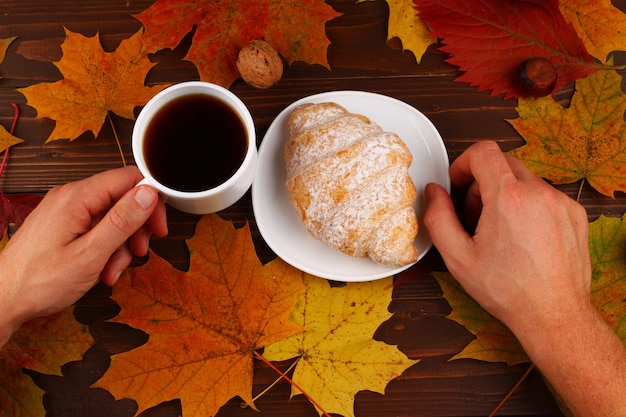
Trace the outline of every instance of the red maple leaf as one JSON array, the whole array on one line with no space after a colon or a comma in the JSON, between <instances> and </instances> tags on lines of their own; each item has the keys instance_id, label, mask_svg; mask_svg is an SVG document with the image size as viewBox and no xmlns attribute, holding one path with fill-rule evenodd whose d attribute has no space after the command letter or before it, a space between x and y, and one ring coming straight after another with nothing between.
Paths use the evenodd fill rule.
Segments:
<instances>
[{"instance_id":1,"label":"red maple leaf","mask_svg":"<svg viewBox=\"0 0 626 417\"><path fill-rule=\"evenodd\" d=\"M39 195L31 194L13 194L7 195L1 192L0 193L0 237L8 226L9 222L13 222L18 226L20 226L33 209L37 206L43 197Z\"/></svg>"},{"instance_id":2,"label":"red maple leaf","mask_svg":"<svg viewBox=\"0 0 626 417\"><path fill-rule=\"evenodd\" d=\"M185 58L195 64L201 80L208 81L227 87L240 76L235 64L239 50L251 41L257 39L264 39L269 43L290 63L300 60L312 64L320 64L328 67L327 56L327 48L330 43L325 33L325 23L341 14L323 1L317 0L274 1L266 0L245 0L223 1L191 0L157 0L152 6L135 16L143 25L145 30L143 39L147 52L156 52L163 49L176 47L182 39L196 27L190 48Z\"/></svg>"},{"instance_id":3,"label":"red maple leaf","mask_svg":"<svg viewBox=\"0 0 626 417\"><path fill-rule=\"evenodd\" d=\"M538 1L534 0L414 0L421 19L427 22L434 35L442 39L443 46L441 50L450 54L448 61L465 72L457 80L478 87L478 91L492 90L492 95L505 94L505 99L529 95L517 86L515 81L519 67L529 58L542 57L551 62L558 74L554 91L600 68L589 54L572 25L567 22L559 11L557 0Z\"/></svg>"}]
</instances>

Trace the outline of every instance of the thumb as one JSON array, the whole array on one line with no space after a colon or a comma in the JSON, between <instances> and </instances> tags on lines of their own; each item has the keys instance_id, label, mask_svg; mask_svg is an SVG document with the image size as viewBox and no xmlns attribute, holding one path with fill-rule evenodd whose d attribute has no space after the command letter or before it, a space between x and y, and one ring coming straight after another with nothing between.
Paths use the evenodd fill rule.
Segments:
<instances>
[{"instance_id":1,"label":"thumb","mask_svg":"<svg viewBox=\"0 0 626 417\"><path fill-rule=\"evenodd\" d=\"M450 197L444 188L437 184L431 183L425 187L425 195L427 202L427 207L424 215L423 222L434 244L450 269L454 269L463 259L467 259L466 255L470 252L473 240L464 229L455 211L454 205Z\"/></svg>"},{"instance_id":2,"label":"thumb","mask_svg":"<svg viewBox=\"0 0 626 417\"><path fill-rule=\"evenodd\" d=\"M96 256L102 256L105 261L110 257L112 253L125 243L129 237L143 226L153 212L157 204L159 197L157 191L151 187L143 185L135 187L128 191L84 237L88 239L86 246L92 248L97 252Z\"/></svg>"}]
</instances>

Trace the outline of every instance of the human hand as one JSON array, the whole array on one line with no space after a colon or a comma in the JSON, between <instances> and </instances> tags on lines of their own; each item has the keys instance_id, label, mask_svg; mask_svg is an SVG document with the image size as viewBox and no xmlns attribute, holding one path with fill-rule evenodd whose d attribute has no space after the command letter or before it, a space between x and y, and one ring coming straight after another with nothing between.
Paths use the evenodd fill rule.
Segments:
<instances>
[{"instance_id":1,"label":"human hand","mask_svg":"<svg viewBox=\"0 0 626 417\"><path fill-rule=\"evenodd\" d=\"M589 297L591 269L588 247L588 222L584 207L532 174L521 162L502 152L495 142L481 142L472 146L451 165L450 174L453 185L460 187L469 185L466 201L469 217L478 220L472 236L465 231L455 212L452 201L444 189L434 184L429 184L426 189L428 206L424 219L424 223L449 270L475 300L522 338L540 326L545 329L560 325L570 317L572 309L583 309L590 305Z\"/></svg>"},{"instance_id":2,"label":"human hand","mask_svg":"<svg viewBox=\"0 0 626 417\"><path fill-rule=\"evenodd\" d=\"M87 179L52 189L28 217L0 254L0 304L2 308L0 323L0 340L3 332L10 333L31 317L53 313L75 302L100 280L108 285L113 285L132 259L133 255L142 256L147 253L148 243L151 235L163 236L167 234L167 225L164 204L154 189L148 186L135 186L143 178L135 166L100 173Z\"/></svg>"}]
</instances>

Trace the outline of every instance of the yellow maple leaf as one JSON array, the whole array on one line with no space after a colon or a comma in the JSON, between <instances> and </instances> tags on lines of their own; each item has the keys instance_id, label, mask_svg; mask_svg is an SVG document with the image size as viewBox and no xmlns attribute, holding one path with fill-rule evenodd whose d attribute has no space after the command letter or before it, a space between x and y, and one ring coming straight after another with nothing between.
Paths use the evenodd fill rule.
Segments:
<instances>
[{"instance_id":1,"label":"yellow maple leaf","mask_svg":"<svg viewBox=\"0 0 626 417\"><path fill-rule=\"evenodd\" d=\"M23 324L0 351L0 417L38 417L46 415L42 403L43 391L39 389L29 377L22 372L22 367L49 374L60 375L60 369L62 365L70 361L79 360L86 349L93 345L93 340L89 334L88 327L77 322L74 318L71 307L53 315L34 319Z\"/></svg>"},{"instance_id":2,"label":"yellow maple leaf","mask_svg":"<svg viewBox=\"0 0 626 417\"><path fill-rule=\"evenodd\" d=\"M184 272L174 268L165 260L152 253L148 262L140 267L130 269L114 288L113 297L121 307L121 312L115 320L143 330L150 335L148 342L135 350L114 356L110 368L97 385L108 390L118 397L130 397L137 400L141 412L149 406L180 397L184 416L213 416L223 404L236 395L252 406L253 355L255 350L300 331L301 327L290 322L289 316L303 290L302 273L279 259L262 266L256 255L248 226L235 230L231 222L223 221L216 215L207 215L200 220L193 237L188 242L191 255L189 272Z\"/></svg>"},{"instance_id":3,"label":"yellow maple leaf","mask_svg":"<svg viewBox=\"0 0 626 417\"><path fill-rule=\"evenodd\" d=\"M55 120L56 124L47 141L62 139L73 140L89 130L97 137L109 110L126 119L134 119L134 109L147 103L150 98L167 86L165 85L148 87L144 85L146 74L154 65L143 51L142 35L140 30L130 38L123 40L115 52L107 52L102 48L98 36L88 37L66 30L66 38L61 47L63 55L60 61L55 64L65 79L50 83L41 83L18 90L27 97L27 104L37 110L38 116Z\"/></svg>"},{"instance_id":4,"label":"yellow maple leaf","mask_svg":"<svg viewBox=\"0 0 626 417\"><path fill-rule=\"evenodd\" d=\"M604 62L612 51L626 51L626 14L612 5L611 0L601 0L595 1L581 0L558 1L560 10L567 21L573 25L589 53Z\"/></svg>"},{"instance_id":5,"label":"yellow maple leaf","mask_svg":"<svg viewBox=\"0 0 626 417\"><path fill-rule=\"evenodd\" d=\"M469 358L491 362L506 362L509 366L530 361L517 339L506 326L487 312L474 300L468 295L450 273L433 273L443 291L444 297L451 305L452 311L447 317L462 325L476 337L460 352L450 360Z\"/></svg>"},{"instance_id":6,"label":"yellow maple leaf","mask_svg":"<svg viewBox=\"0 0 626 417\"><path fill-rule=\"evenodd\" d=\"M299 357L292 379L328 413L336 413L348 417L354 417L354 396L361 390L383 393L387 383L418 361L409 359L397 347L372 339L376 329L392 315L388 311L393 285L392 278L360 283L349 283L343 287L331 287L327 280L305 274L306 293L302 296L292 315L292 321L305 327L305 331L265 347L263 355L269 361L280 361ZM301 394L297 388L292 387L291 396Z\"/></svg>"},{"instance_id":7,"label":"yellow maple leaf","mask_svg":"<svg viewBox=\"0 0 626 417\"><path fill-rule=\"evenodd\" d=\"M626 191L626 142L624 138L624 112L626 108L626 97L621 90L621 76L614 70L600 70L576 81L576 89L569 108L564 108L551 97L520 99L517 108L519 118L509 121L526 141L526 145L511 151L511 154L521 160L532 172L557 184L571 183L584 178L600 193L612 197L615 191Z\"/></svg>"},{"instance_id":8,"label":"yellow maple leaf","mask_svg":"<svg viewBox=\"0 0 626 417\"><path fill-rule=\"evenodd\" d=\"M416 58L418 64L429 46L436 43L437 39L431 34L426 24L419 18L417 10L415 8L413 0L387 0L389 8L389 12L388 33L387 40L397 37L401 40L403 49L412 51Z\"/></svg>"},{"instance_id":9,"label":"yellow maple leaf","mask_svg":"<svg viewBox=\"0 0 626 417\"><path fill-rule=\"evenodd\" d=\"M624 260L624 254L626 250L626 214L621 218L609 218L603 215L589 225L589 242L592 267L591 300L610 326L614 329L621 339L626 343L626 302L624 302L626 294L626 264Z\"/></svg>"}]
</instances>

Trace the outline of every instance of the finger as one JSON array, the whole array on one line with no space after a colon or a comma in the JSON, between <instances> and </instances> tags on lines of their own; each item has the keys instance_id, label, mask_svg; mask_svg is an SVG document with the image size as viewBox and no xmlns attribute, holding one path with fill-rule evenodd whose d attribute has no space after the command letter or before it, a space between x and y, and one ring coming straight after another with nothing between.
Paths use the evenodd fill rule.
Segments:
<instances>
[{"instance_id":1,"label":"finger","mask_svg":"<svg viewBox=\"0 0 626 417\"><path fill-rule=\"evenodd\" d=\"M100 278L103 283L108 286L113 286L118 280L121 274L130 264L133 258L132 254L128 247L124 244L111 255L101 272Z\"/></svg>"},{"instance_id":2,"label":"finger","mask_svg":"<svg viewBox=\"0 0 626 417\"><path fill-rule=\"evenodd\" d=\"M85 198L80 201L92 217L94 217L106 211L117 201L143 179L143 178L137 167L131 166L102 172L80 181L74 184L74 193L78 196L94 196L91 198Z\"/></svg>"},{"instance_id":3,"label":"finger","mask_svg":"<svg viewBox=\"0 0 626 417\"><path fill-rule=\"evenodd\" d=\"M493 141L481 141L471 146L452 163L450 170L450 176L453 185L459 187L465 186L476 180L480 187L484 184L496 184L498 179L502 180L506 180L513 176L513 172L504 153L501 150L497 143Z\"/></svg>"},{"instance_id":4,"label":"finger","mask_svg":"<svg viewBox=\"0 0 626 417\"><path fill-rule=\"evenodd\" d=\"M165 203L160 198L156 207L147 222L147 226L151 233L159 237L165 237L168 233L168 228Z\"/></svg>"},{"instance_id":5,"label":"finger","mask_svg":"<svg viewBox=\"0 0 626 417\"><path fill-rule=\"evenodd\" d=\"M157 204L157 206L145 224L139 229L129 238L128 243L131 252L137 256L145 256L147 253L150 240L153 234L159 237L165 237L168 233L168 229L165 206L165 205L161 199Z\"/></svg>"},{"instance_id":6,"label":"finger","mask_svg":"<svg viewBox=\"0 0 626 417\"><path fill-rule=\"evenodd\" d=\"M148 251L149 244L152 234L150 230L147 225L145 225L131 235L127 243L130 250L133 254L140 257L146 255Z\"/></svg>"},{"instance_id":7,"label":"finger","mask_svg":"<svg viewBox=\"0 0 626 417\"><path fill-rule=\"evenodd\" d=\"M504 155L513 173L517 178L522 180L535 179L540 179L536 175L531 172L521 161L507 153L504 154Z\"/></svg>"},{"instance_id":8,"label":"finger","mask_svg":"<svg viewBox=\"0 0 626 417\"><path fill-rule=\"evenodd\" d=\"M120 247L136 232L143 226L153 213L159 201L158 192L151 187L143 185L133 188L122 197L91 230L75 241L74 243L95 249L92 256L98 259L107 258Z\"/></svg>"},{"instance_id":9,"label":"finger","mask_svg":"<svg viewBox=\"0 0 626 417\"><path fill-rule=\"evenodd\" d=\"M473 241L464 229L456 214L453 203L449 195L441 186L431 183L426 186L425 193L427 201L427 208L423 220L424 225L428 231L434 244L438 249L444 260L449 267L461 259L466 259L467 256L471 256Z\"/></svg>"}]
</instances>

